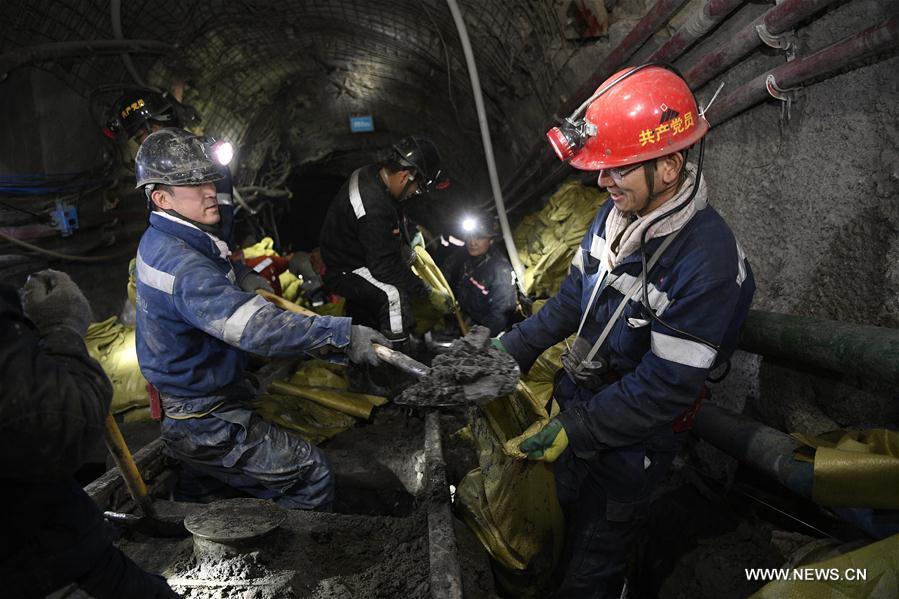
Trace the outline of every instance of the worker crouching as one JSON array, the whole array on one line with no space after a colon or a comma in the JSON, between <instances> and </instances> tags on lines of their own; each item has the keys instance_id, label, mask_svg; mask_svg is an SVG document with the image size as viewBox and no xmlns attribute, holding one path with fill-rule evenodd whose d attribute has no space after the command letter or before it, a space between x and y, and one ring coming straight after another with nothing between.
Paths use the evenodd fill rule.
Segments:
<instances>
[{"instance_id":1,"label":"worker crouching","mask_svg":"<svg viewBox=\"0 0 899 599\"><path fill-rule=\"evenodd\" d=\"M328 509L333 499L333 477L326 457L318 448L264 420L247 405L258 391L244 378L248 353L271 356L347 354L352 361L377 362L370 342L387 343L386 339L367 327L353 326L350 318L311 317L285 312L236 284L244 276L230 260L227 244L217 237L219 214L214 183L220 175L200 139L181 129L162 129L147 136L136 157L136 185L145 190L153 209L138 249L136 345L141 372L158 392L165 414L162 424L162 437L168 454L182 461L184 471L178 489L181 499L201 499L225 486L251 496L274 500L285 508Z\"/></svg>"}]
</instances>

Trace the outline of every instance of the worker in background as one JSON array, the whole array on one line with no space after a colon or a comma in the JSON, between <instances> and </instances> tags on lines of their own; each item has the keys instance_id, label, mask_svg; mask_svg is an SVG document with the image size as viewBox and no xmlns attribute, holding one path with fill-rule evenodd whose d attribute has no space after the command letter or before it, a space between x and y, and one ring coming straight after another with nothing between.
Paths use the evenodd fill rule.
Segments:
<instances>
[{"instance_id":1,"label":"worker in background","mask_svg":"<svg viewBox=\"0 0 899 599\"><path fill-rule=\"evenodd\" d=\"M106 130L108 136L115 138L122 132L140 146L151 133L166 127L184 128L184 121L178 112L185 112L186 108L170 95L146 89L139 89L127 92L118 98L111 108ZM235 208L233 202L234 193L231 173L228 165L233 155L233 149L229 143L209 140L217 169L221 176L215 183L220 216L218 237L227 242L232 250L236 249L234 241L234 218Z\"/></svg>"},{"instance_id":2,"label":"worker in background","mask_svg":"<svg viewBox=\"0 0 899 599\"><path fill-rule=\"evenodd\" d=\"M379 333L365 326L353 325L350 318L309 317L284 311L238 286L226 243L217 237L219 216L214 183L220 175L202 140L184 130L165 128L148 136L136 156L136 182L153 204L149 225L139 244L137 260L137 295L136 350L142 374L157 390L165 413L161 430L167 453L181 460L185 471L178 493L198 498L213 492L217 482L254 497L272 499L286 508L327 509L333 499L333 478L327 461L320 449L264 420L247 406L258 391L244 378L248 352L268 356L324 356L343 353L352 361L378 362L371 341L390 345Z\"/></svg>"},{"instance_id":3,"label":"worker in background","mask_svg":"<svg viewBox=\"0 0 899 599\"><path fill-rule=\"evenodd\" d=\"M4 533L0 549L0 575L4 597L39 598L71 584L98 599L177 597L162 577L147 574L113 545L108 529L98 508L72 476L101 437L114 390L99 364L89 356L83 338L92 317L90 306L80 290L65 273L46 270L30 276L22 292L22 305L15 288L0 283L0 412L0 480L0 524Z\"/></svg>"},{"instance_id":4,"label":"worker in background","mask_svg":"<svg viewBox=\"0 0 899 599\"><path fill-rule=\"evenodd\" d=\"M506 329L517 306L517 286L515 274L509 261L502 253L493 247L494 240L498 233L497 223L484 215L476 217L466 217L462 223L462 237L465 241L465 252L458 252L449 258L445 266L446 278L464 315L474 323L487 327L494 336Z\"/></svg>"},{"instance_id":5,"label":"worker in background","mask_svg":"<svg viewBox=\"0 0 899 599\"><path fill-rule=\"evenodd\" d=\"M409 246L412 241L403 234L405 226L400 204L407 199L441 185L444 178L438 149L430 140L418 137L409 137L392 146L392 155L387 160L357 169L339 191L328 211L321 231L320 244L322 258L325 265L324 282L330 291L346 298L346 313L358 322L378 329L402 349L415 323L409 298L427 298L440 313L450 313L453 301L447 292L432 288L411 271Z\"/></svg>"},{"instance_id":6,"label":"worker in background","mask_svg":"<svg viewBox=\"0 0 899 599\"><path fill-rule=\"evenodd\" d=\"M578 169L598 171L598 182L610 195L584 237L561 289L537 314L520 323L498 340L526 372L544 350L576 333L576 338L561 360L565 373L558 377L553 395L561 411L535 434L523 440L518 447L531 459L553 462L557 493L566 521L565 549L557 574L557 597L620 597L629 554L651 494L671 464L707 390L704 383L711 369L729 360L756 287L749 265L729 226L709 203L709 192L701 174L702 144L697 166L687 163L687 150L702 139L709 129L686 82L672 70L659 65L645 65L616 73L595 92L583 118L577 113L548 134L558 154ZM644 262L649 273L643 280Z\"/></svg>"}]
</instances>

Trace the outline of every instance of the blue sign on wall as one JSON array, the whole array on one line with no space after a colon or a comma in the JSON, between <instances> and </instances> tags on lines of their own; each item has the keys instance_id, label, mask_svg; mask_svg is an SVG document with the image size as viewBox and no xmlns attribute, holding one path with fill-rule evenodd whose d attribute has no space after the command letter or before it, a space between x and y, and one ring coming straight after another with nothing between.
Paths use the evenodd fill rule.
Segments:
<instances>
[{"instance_id":1,"label":"blue sign on wall","mask_svg":"<svg viewBox=\"0 0 899 599\"><path fill-rule=\"evenodd\" d=\"M364 116L350 117L350 128L352 133L371 132L375 131L374 130L373 116Z\"/></svg>"}]
</instances>

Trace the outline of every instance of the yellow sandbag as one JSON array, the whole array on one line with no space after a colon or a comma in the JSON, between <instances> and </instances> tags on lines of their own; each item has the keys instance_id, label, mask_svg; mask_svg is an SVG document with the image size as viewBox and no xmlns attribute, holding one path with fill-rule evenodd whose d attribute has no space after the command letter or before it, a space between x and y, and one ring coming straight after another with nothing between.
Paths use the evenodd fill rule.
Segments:
<instances>
[{"instance_id":1,"label":"yellow sandbag","mask_svg":"<svg viewBox=\"0 0 899 599\"><path fill-rule=\"evenodd\" d=\"M116 414L138 407L147 406L149 401L146 389L146 381L140 371L136 356L134 327L124 325L118 322L117 317L113 316L101 322L90 324L84 340L91 357L98 361L112 384L113 392L111 411Z\"/></svg>"},{"instance_id":2,"label":"yellow sandbag","mask_svg":"<svg viewBox=\"0 0 899 599\"><path fill-rule=\"evenodd\" d=\"M799 566L789 570L792 580L779 580L768 583L753 595L750 599L816 599L835 598L846 599L893 598L899 596L899 533L861 548L821 562ZM805 580L797 580L801 576Z\"/></svg>"},{"instance_id":3,"label":"yellow sandbag","mask_svg":"<svg viewBox=\"0 0 899 599\"><path fill-rule=\"evenodd\" d=\"M820 504L833 507L868 507L880 509L899 509L899 432L885 429L871 429L862 431L837 430L814 437L794 432L793 436L806 445L815 448L814 462L813 499Z\"/></svg>"},{"instance_id":4,"label":"yellow sandbag","mask_svg":"<svg viewBox=\"0 0 899 599\"><path fill-rule=\"evenodd\" d=\"M312 306L309 302L304 300L303 296L300 297L296 303L308 308L320 315L327 316L345 316L345 298L341 297L337 302L327 302L317 306Z\"/></svg>"},{"instance_id":5,"label":"yellow sandbag","mask_svg":"<svg viewBox=\"0 0 899 599\"><path fill-rule=\"evenodd\" d=\"M275 381L269 386L269 390L274 393L304 398L334 410L363 419L369 419L373 408L386 403L386 398L380 396L356 393L326 388L301 386L283 381Z\"/></svg>"},{"instance_id":6,"label":"yellow sandbag","mask_svg":"<svg viewBox=\"0 0 899 599\"><path fill-rule=\"evenodd\" d=\"M305 399L284 395L269 394L261 396L254 400L253 406L265 420L289 430L294 431L311 443L317 444L337 434L354 426L356 422L356 418Z\"/></svg>"},{"instance_id":7,"label":"yellow sandbag","mask_svg":"<svg viewBox=\"0 0 899 599\"><path fill-rule=\"evenodd\" d=\"M495 560L505 568L512 570L528 569L532 578L530 588L540 588L533 579L546 580L561 550L563 533L561 509L557 501L551 467L544 463L516 459L506 455L502 445L525 430L534 422L547 420L547 413L523 383L514 395L498 399L483 408L483 412L472 420L471 431L478 449L479 468L466 475L457 488L455 504L460 514ZM518 596L529 596L526 588L506 589Z\"/></svg>"},{"instance_id":8,"label":"yellow sandbag","mask_svg":"<svg viewBox=\"0 0 899 599\"><path fill-rule=\"evenodd\" d=\"M246 248L242 249L244 259L251 259L263 256L270 256L277 255L277 253L273 248L274 243L272 237L265 237L257 243Z\"/></svg>"},{"instance_id":9,"label":"yellow sandbag","mask_svg":"<svg viewBox=\"0 0 899 599\"><path fill-rule=\"evenodd\" d=\"M342 390L347 389L348 385L344 375L346 367L338 364L334 364L317 360L310 360L302 363L290 378L288 382L299 386L326 387L338 390Z\"/></svg>"},{"instance_id":10,"label":"yellow sandbag","mask_svg":"<svg viewBox=\"0 0 899 599\"><path fill-rule=\"evenodd\" d=\"M553 195L545 207L538 212L527 216L512 234L525 270L525 292L532 296L550 296L555 294L567 273L573 255L591 222L608 195L595 188L588 188L577 182L569 182L561 186Z\"/></svg>"}]
</instances>

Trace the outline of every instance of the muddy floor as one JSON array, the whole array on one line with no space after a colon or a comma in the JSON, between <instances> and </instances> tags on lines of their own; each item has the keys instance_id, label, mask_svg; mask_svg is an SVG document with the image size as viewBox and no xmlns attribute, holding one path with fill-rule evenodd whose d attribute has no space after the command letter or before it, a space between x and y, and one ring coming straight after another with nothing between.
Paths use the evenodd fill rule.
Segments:
<instances>
[{"instance_id":1,"label":"muddy floor","mask_svg":"<svg viewBox=\"0 0 899 599\"><path fill-rule=\"evenodd\" d=\"M375 413L373 422L354 428L322 445L331 457L337 481L335 513L325 513L284 510L285 519L277 528L245 546L238 555L226 556L195 550L192 539L154 539L131 533L120 538L116 544L146 570L163 574L177 592L188 598L282 599L287 598L344 599L382 597L424 598L430 596L427 507L422 501L424 419L394 407ZM460 521L455 525L466 598L495 596L487 555L474 537ZM157 509L164 518L182 518L206 509L205 505L156 500Z\"/></svg>"}]
</instances>

